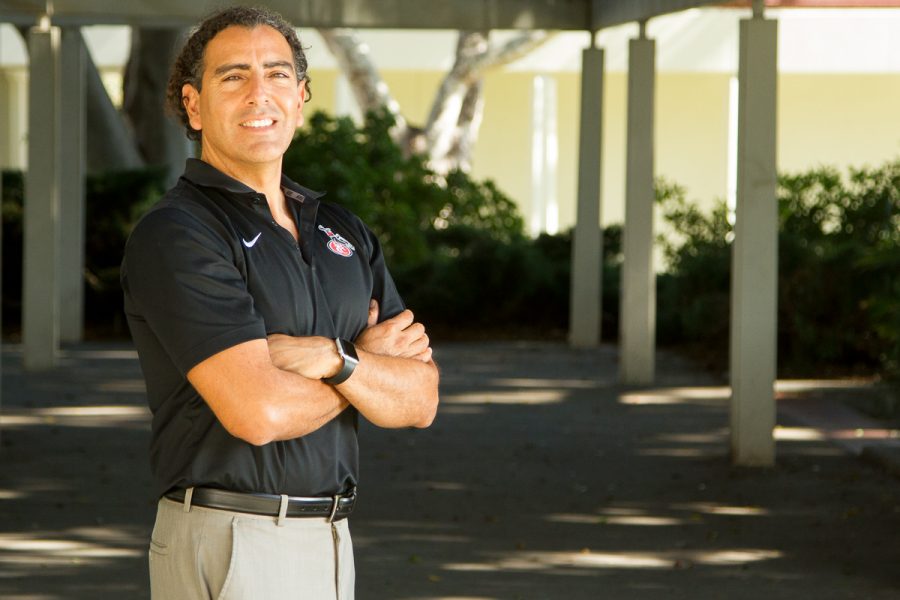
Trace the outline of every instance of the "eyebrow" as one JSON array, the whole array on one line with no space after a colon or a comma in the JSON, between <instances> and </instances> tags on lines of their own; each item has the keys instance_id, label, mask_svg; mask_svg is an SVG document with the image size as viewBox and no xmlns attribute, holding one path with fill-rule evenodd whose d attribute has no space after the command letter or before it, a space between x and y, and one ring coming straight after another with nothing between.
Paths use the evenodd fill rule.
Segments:
<instances>
[{"instance_id":1,"label":"eyebrow","mask_svg":"<svg viewBox=\"0 0 900 600\"><path fill-rule=\"evenodd\" d=\"M220 66L214 70L214 76L218 76L233 70L248 71L252 68L249 63L229 63ZM262 64L264 69L281 68L289 68L293 73L294 66L290 61L271 61Z\"/></svg>"}]
</instances>

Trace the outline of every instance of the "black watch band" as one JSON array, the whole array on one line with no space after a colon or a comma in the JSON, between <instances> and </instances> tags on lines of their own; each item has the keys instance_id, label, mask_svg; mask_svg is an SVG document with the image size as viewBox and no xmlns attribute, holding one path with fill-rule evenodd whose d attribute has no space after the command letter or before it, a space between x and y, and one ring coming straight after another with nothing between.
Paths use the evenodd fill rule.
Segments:
<instances>
[{"instance_id":1,"label":"black watch band","mask_svg":"<svg viewBox=\"0 0 900 600\"><path fill-rule=\"evenodd\" d=\"M337 385L343 383L351 376L359 362L359 359L355 347L352 342L341 338L335 338L338 353L343 360L343 365L340 371L335 375L331 377L323 378L324 382L331 385Z\"/></svg>"}]
</instances>

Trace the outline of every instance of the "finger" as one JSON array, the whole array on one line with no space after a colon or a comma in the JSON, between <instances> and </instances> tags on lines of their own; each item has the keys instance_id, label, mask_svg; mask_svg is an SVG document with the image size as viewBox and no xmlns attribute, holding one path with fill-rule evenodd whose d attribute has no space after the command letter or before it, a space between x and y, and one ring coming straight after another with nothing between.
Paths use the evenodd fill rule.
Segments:
<instances>
[{"instance_id":1,"label":"finger","mask_svg":"<svg viewBox=\"0 0 900 600\"><path fill-rule=\"evenodd\" d=\"M402 330L403 330L410 326L414 321L414 317L412 311L408 309L406 309L394 317L385 322L390 322L394 325L398 326Z\"/></svg>"},{"instance_id":2,"label":"finger","mask_svg":"<svg viewBox=\"0 0 900 600\"><path fill-rule=\"evenodd\" d=\"M368 313L367 326L371 327L377 324L378 320L379 310L378 302L374 298L370 300Z\"/></svg>"},{"instance_id":3,"label":"finger","mask_svg":"<svg viewBox=\"0 0 900 600\"><path fill-rule=\"evenodd\" d=\"M418 354L412 357L413 359L418 360L425 363L429 363L432 359L433 351L429 345L425 350Z\"/></svg>"},{"instance_id":4,"label":"finger","mask_svg":"<svg viewBox=\"0 0 900 600\"><path fill-rule=\"evenodd\" d=\"M418 322L413 322L403 329L404 334L413 339L421 337L425 334L425 328L423 324Z\"/></svg>"},{"instance_id":5,"label":"finger","mask_svg":"<svg viewBox=\"0 0 900 600\"><path fill-rule=\"evenodd\" d=\"M412 341L408 346L404 355L409 358L415 358L430 347L430 341L427 335L424 335Z\"/></svg>"}]
</instances>

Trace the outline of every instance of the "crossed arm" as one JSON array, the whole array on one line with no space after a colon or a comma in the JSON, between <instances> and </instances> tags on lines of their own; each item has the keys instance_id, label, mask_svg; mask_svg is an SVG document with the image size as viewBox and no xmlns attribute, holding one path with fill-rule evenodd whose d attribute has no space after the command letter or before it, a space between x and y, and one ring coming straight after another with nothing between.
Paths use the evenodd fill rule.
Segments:
<instances>
[{"instance_id":1,"label":"crossed arm","mask_svg":"<svg viewBox=\"0 0 900 600\"><path fill-rule=\"evenodd\" d=\"M414 321L413 313L409 310L378 324L378 305L372 300L367 327L354 342L361 361L350 378L335 387L320 380L335 375L342 365L334 340L320 336L296 337L275 334L267 340L254 340L233 346L201 362L188 372L188 379L230 433L253 444L260 445L273 441L295 438L313 432L352 404L373 424L383 427L427 427L433 420L438 405L438 374L424 326Z\"/></svg>"}]
</instances>

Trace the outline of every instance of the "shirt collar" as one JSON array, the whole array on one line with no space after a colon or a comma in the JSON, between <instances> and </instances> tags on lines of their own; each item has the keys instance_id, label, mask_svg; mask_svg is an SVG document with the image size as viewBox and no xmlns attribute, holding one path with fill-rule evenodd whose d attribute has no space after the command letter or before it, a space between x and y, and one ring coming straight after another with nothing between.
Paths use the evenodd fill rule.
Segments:
<instances>
[{"instance_id":1,"label":"shirt collar","mask_svg":"<svg viewBox=\"0 0 900 600\"><path fill-rule=\"evenodd\" d=\"M257 192L245 184L223 173L211 165L199 159L187 158L183 177L191 182L201 186L218 188L236 194L256 194ZM305 198L317 199L323 196L324 192L315 191L298 184L282 173L281 186L289 197L301 201Z\"/></svg>"}]
</instances>

